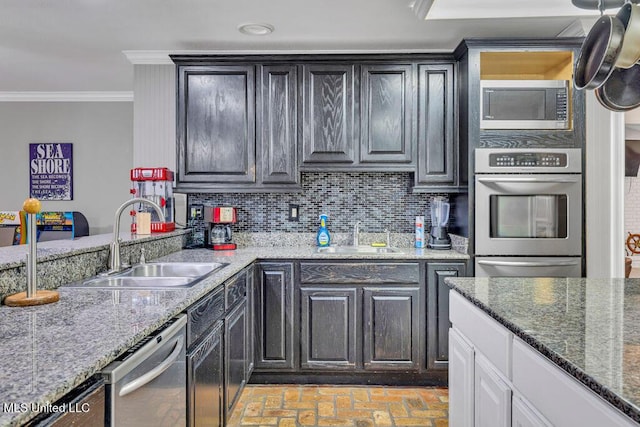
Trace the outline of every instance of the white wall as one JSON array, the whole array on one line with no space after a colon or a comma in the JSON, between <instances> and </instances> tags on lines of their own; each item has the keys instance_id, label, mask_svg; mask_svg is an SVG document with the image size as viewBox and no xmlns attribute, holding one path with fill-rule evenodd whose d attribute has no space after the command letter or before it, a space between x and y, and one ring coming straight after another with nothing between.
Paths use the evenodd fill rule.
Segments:
<instances>
[{"instance_id":1,"label":"white wall","mask_svg":"<svg viewBox=\"0 0 640 427\"><path fill-rule=\"evenodd\" d=\"M166 167L176 172L176 93L175 64L152 65L134 65L134 125L133 148L133 167Z\"/></svg>"},{"instance_id":2,"label":"white wall","mask_svg":"<svg viewBox=\"0 0 640 427\"><path fill-rule=\"evenodd\" d=\"M46 211L80 211L87 217L91 234L111 232L115 208L130 197L129 190L130 186L129 173L132 165L133 127L133 104L129 102L0 102L0 181L2 185L0 192L0 210L20 210L23 202L29 195L28 144L38 142L73 142L73 173L74 199L70 201L44 201L41 208Z\"/></svg>"}]
</instances>

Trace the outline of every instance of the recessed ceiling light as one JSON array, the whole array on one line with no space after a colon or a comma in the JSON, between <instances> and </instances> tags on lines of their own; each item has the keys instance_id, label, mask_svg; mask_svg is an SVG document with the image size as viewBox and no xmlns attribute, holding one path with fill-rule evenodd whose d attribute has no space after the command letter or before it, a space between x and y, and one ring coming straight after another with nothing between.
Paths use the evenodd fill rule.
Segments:
<instances>
[{"instance_id":1,"label":"recessed ceiling light","mask_svg":"<svg viewBox=\"0 0 640 427\"><path fill-rule=\"evenodd\" d=\"M238 26L238 30L242 33L248 35L255 35L262 36L270 34L274 31L274 26L264 23L246 23Z\"/></svg>"}]
</instances>

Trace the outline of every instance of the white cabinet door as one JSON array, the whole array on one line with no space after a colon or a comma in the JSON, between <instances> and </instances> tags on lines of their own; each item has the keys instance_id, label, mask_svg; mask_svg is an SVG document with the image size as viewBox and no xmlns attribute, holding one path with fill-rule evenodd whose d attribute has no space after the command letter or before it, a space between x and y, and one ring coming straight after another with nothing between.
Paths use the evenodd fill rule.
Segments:
<instances>
[{"instance_id":1,"label":"white cabinet door","mask_svg":"<svg viewBox=\"0 0 640 427\"><path fill-rule=\"evenodd\" d=\"M459 332L451 328L449 331L449 365L448 369L449 383L449 425L452 427L474 427L474 350L466 341Z\"/></svg>"},{"instance_id":2,"label":"white cabinet door","mask_svg":"<svg viewBox=\"0 0 640 427\"><path fill-rule=\"evenodd\" d=\"M477 352L475 355L475 382L474 386L475 392L474 412L475 416L475 427L511 427L511 388L501 379L496 370L487 359Z\"/></svg>"},{"instance_id":3,"label":"white cabinet door","mask_svg":"<svg viewBox=\"0 0 640 427\"><path fill-rule=\"evenodd\" d=\"M524 400L518 396L514 396L512 402L512 427L551 427L551 424L545 420Z\"/></svg>"}]
</instances>

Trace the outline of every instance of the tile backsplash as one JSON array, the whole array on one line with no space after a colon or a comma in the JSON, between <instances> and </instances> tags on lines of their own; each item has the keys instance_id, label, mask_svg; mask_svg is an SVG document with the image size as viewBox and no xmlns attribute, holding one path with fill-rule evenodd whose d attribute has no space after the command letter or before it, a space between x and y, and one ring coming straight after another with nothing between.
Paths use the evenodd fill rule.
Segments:
<instances>
[{"instance_id":1,"label":"tile backsplash","mask_svg":"<svg viewBox=\"0 0 640 427\"><path fill-rule=\"evenodd\" d=\"M436 194L411 194L413 176L409 173L334 172L330 173L301 173L302 193L220 193L212 194L202 193L188 195L188 205L223 206L235 206L238 210L238 223L233 226L233 231L244 232L265 232L270 231L307 233L316 231L318 226L318 218L321 213L328 214L328 226L331 232L349 232L356 221L361 221L361 232L381 232L387 228L393 233L414 233L415 215L426 215L426 225L430 226L429 208L432 197ZM299 221L289 221L289 204L299 205ZM205 229L205 222L195 221L190 225L200 232ZM453 206L449 222L455 221L455 210ZM437 194L447 198L448 194Z\"/></svg>"}]
</instances>

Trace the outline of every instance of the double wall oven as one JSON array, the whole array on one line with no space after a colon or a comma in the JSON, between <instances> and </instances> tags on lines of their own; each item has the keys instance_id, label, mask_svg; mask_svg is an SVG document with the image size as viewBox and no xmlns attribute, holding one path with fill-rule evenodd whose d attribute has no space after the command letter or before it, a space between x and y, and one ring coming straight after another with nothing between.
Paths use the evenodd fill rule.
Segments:
<instances>
[{"instance_id":1,"label":"double wall oven","mask_svg":"<svg viewBox=\"0 0 640 427\"><path fill-rule=\"evenodd\" d=\"M580 149L475 149L475 276L529 277L580 277L582 273L582 162Z\"/></svg>"}]
</instances>

